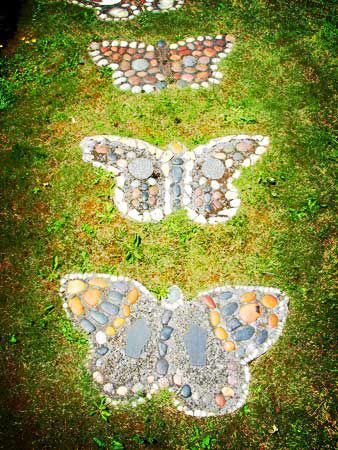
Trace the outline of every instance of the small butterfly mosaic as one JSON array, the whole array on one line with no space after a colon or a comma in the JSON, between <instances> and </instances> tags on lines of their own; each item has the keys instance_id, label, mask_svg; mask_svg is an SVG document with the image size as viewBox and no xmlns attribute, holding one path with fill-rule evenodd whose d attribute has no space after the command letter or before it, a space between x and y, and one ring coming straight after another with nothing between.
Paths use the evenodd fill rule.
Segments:
<instances>
[{"instance_id":1,"label":"small butterfly mosaic","mask_svg":"<svg viewBox=\"0 0 338 450\"><path fill-rule=\"evenodd\" d=\"M205 88L212 84L219 84L223 75L218 70L219 62L229 54L233 46L234 38L229 35L219 35L215 36L200 36L196 38L189 38L169 45L164 41L160 41L154 46L142 42L112 41L95 42L90 45L89 54L97 66L108 67L113 70L113 84L124 91L129 91L136 94L143 92L148 93L161 90L172 84L178 87L184 87L189 86L194 89Z\"/></svg>"},{"instance_id":2,"label":"small butterfly mosaic","mask_svg":"<svg viewBox=\"0 0 338 450\"><path fill-rule=\"evenodd\" d=\"M288 312L288 298L277 289L257 286L230 286L218 287L201 293L192 301L184 301L183 294L177 286L170 287L168 295L161 303L139 282L123 277L118 277L102 274L70 274L61 279L61 295L64 300L64 307L74 324L88 334L91 347L88 365L94 380L108 397L112 405L123 403L136 406L161 389L167 389L174 394L173 404L186 414L202 417L231 413L243 405L249 390L250 373L248 363L267 351L277 340L283 328Z\"/></svg>"},{"instance_id":3,"label":"small butterfly mosaic","mask_svg":"<svg viewBox=\"0 0 338 450\"><path fill-rule=\"evenodd\" d=\"M161 12L172 11L180 8L184 5L184 0L68 0L69 3L75 4L84 7L94 9L99 19L105 21L124 21L136 18L140 14L145 11L157 13Z\"/></svg>"}]
</instances>

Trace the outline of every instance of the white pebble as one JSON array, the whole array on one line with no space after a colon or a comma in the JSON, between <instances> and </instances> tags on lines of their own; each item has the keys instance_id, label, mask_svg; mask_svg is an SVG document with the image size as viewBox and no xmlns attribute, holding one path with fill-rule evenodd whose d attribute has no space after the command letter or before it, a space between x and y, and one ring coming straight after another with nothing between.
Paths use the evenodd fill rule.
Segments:
<instances>
[{"instance_id":1,"label":"white pebble","mask_svg":"<svg viewBox=\"0 0 338 450\"><path fill-rule=\"evenodd\" d=\"M107 339L105 333L102 331L98 331L96 334L95 338L97 343L100 345L102 345L106 343Z\"/></svg>"}]
</instances>

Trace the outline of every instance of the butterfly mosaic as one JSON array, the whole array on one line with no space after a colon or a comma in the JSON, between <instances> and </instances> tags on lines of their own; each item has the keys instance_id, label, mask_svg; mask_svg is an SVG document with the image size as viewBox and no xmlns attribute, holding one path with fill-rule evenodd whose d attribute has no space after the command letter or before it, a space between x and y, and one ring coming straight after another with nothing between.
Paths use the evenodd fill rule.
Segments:
<instances>
[{"instance_id":1,"label":"butterfly mosaic","mask_svg":"<svg viewBox=\"0 0 338 450\"><path fill-rule=\"evenodd\" d=\"M217 138L197 147L192 151L177 143L172 144L164 151L144 141L116 136L99 136L87 137L80 143L83 153L83 160L113 173L116 177L114 200L121 214L130 219L142 222L157 222L173 212L183 208L191 220L201 224L214 224L227 221L235 215L240 204L239 192L232 182L240 176L242 167L248 167L256 163L266 151L269 141L268 137L240 135Z\"/></svg>"},{"instance_id":2,"label":"butterfly mosaic","mask_svg":"<svg viewBox=\"0 0 338 450\"><path fill-rule=\"evenodd\" d=\"M102 274L70 274L61 279L61 295L64 300L64 307L75 326L87 333L91 346L88 366L95 381L109 398L112 405L116 405L120 402L136 406L149 398L160 389L167 389L173 393L175 406L186 414L202 417L234 412L244 404L249 388L250 375L248 363L266 351L277 341L286 320L288 309L288 298L277 289L257 286L227 286L215 288L201 293L192 301L184 301L183 294L177 286L170 287L168 295L161 303L139 282L123 277L118 277Z\"/></svg>"},{"instance_id":3,"label":"butterfly mosaic","mask_svg":"<svg viewBox=\"0 0 338 450\"><path fill-rule=\"evenodd\" d=\"M113 70L113 84L124 91L129 91L136 94L143 92L149 93L166 88L170 83L180 87L189 86L194 89L202 87L207 87L212 84L219 84L223 74L218 71L219 62L229 54L233 46L234 38L230 35L219 35L215 36L200 36L196 38L189 38L169 45L161 39L155 46L141 42L113 41L93 42L90 46L89 53L95 64L101 67L108 67Z\"/></svg>"},{"instance_id":4,"label":"butterfly mosaic","mask_svg":"<svg viewBox=\"0 0 338 450\"><path fill-rule=\"evenodd\" d=\"M150 11L156 13L175 10L182 7L184 3L184 0L68 0L70 3L85 7L94 9L99 19L105 21L126 21L134 18L144 11Z\"/></svg>"}]
</instances>

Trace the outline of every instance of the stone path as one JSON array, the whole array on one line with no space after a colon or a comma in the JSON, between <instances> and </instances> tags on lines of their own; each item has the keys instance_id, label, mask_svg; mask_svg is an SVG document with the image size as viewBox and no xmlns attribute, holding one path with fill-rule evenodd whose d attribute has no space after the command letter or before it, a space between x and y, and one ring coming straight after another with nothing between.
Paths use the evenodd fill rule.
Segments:
<instances>
[{"instance_id":1,"label":"stone path","mask_svg":"<svg viewBox=\"0 0 338 450\"><path fill-rule=\"evenodd\" d=\"M88 333L91 349L89 359L89 368L95 381L109 398L112 405L117 405L121 402L136 406L164 387L173 393L173 403L181 412L198 417L212 416L233 412L244 404L248 392L250 375L248 363L269 349L280 335L288 312L288 298L277 289L254 286L224 286L201 293L193 302L184 301L182 293L178 287L172 286L166 299L159 304L154 296L142 285L134 280L102 274L70 274L61 280L61 294L64 300L64 307L75 325Z\"/></svg>"},{"instance_id":2,"label":"stone path","mask_svg":"<svg viewBox=\"0 0 338 450\"><path fill-rule=\"evenodd\" d=\"M140 140L107 135L87 137L80 143L83 153L83 160L111 172L116 175L115 202L122 215L130 219L145 222L157 222L178 209L185 209L190 219L201 224L214 224L227 221L235 215L240 204L239 194L232 181L240 176L242 167L248 167L256 163L267 148L269 141L268 137L242 135L217 138L190 151L181 144L173 143L164 151Z\"/></svg>"},{"instance_id":3,"label":"stone path","mask_svg":"<svg viewBox=\"0 0 338 450\"><path fill-rule=\"evenodd\" d=\"M124 21L133 19L144 11L150 11L156 13L175 10L182 7L184 3L184 0L68 0L69 3L75 4L84 7L94 9L99 19L105 21Z\"/></svg>"},{"instance_id":4,"label":"stone path","mask_svg":"<svg viewBox=\"0 0 338 450\"><path fill-rule=\"evenodd\" d=\"M192 37L169 45L164 41L160 41L154 46L142 42L112 41L94 42L90 45L89 54L95 63L101 67L110 67L113 71L113 83L124 91L129 91L136 94L143 92L148 93L166 88L170 84L174 84L178 87L184 87L189 86L194 89L202 87L207 87L211 84L219 84L223 75L218 70L218 66L222 58L226 57L233 47L234 38L230 35L219 35L215 36L200 36L196 38Z\"/></svg>"}]
</instances>

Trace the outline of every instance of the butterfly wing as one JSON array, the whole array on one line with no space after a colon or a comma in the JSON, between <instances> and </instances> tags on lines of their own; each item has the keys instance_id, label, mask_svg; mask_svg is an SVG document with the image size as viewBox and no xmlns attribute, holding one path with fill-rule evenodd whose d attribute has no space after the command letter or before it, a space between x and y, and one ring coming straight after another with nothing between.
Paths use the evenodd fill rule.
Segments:
<instances>
[{"instance_id":1,"label":"butterfly wing","mask_svg":"<svg viewBox=\"0 0 338 450\"><path fill-rule=\"evenodd\" d=\"M167 153L143 141L115 136L94 136L85 138L80 145L83 151L83 160L91 163L96 167L101 167L116 174L116 186L114 194L114 200L122 215L134 220L147 222L152 221L159 221L169 212L168 207L170 200L166 193L169 189L167 176L168 164L164 161Z\"/></svg>"},{"instance_id":2,"label":"butterfly wing","mask_svg":"<svg viewBox=\"0 0 338 450\"><path fill-rule=\"evenodd\" d=\"M160 312L155 297L151 294L138 282L122 277L117 277L104 274L69 274L62 279L60 293L64 300L64 307L75 326L88 334L91 346L89 367L94 379L108 396L117 401L122 400L129 400L140 402L145 400L139 394L147 391L149 384L148 378L152 373L153 368L156 364L157 338L160 332Z\"/></svg>"},{"instance_id":3,"label":"butterfly wing","mask_svg":"<svg viewBox=\"0 0 338 450\"><path fill-rule=\"evenodd\" d=\"M158 12L162 12L179 9L183 6L184 2L184 0L145 0L144 5L145 9L148 11Z\"/></svg>"},{"instance_id":4,"label":"butterfly wing","mask_svg":"<svg viewBox=\"0 0 338 450\"><path fill-rule=\"evenodd\" d=\"M205 145L201 145L194 150L193 160L185 165L185 188L188 192L190 202L186 207L189 218L199 223L206 224L213 224L226 221L235 215L240 204L237 191L232 181L240 176L240 168L253 165L267 149L269 139L262 136L250 136L241 135L237 136L228 136L212 140Z\"/></svg>"},{"instance_id":5,"label":"butterfly wing","mask_svg":"<svg viewBox=\"0 0 338 450\"><path fill-rule=\"evenodd\" d=\"M113 84L124 91L131 91L132 93L151 92L161 89L167 86L166 79L161 70L159 58L157 50L154 46L146 44L142 42L111 41L104 41L100 43L95 42L91 44L89 54L97 65L101 67L108 67L114 71L113 76Z\"/></svg>"},{"instance_id":6,"label":"butterfly wing","mask_svg":"<svg viewBox=\"0 0 338 450\"><path fill-rule=\"evenodd\" d=\"M196 38L188 38L170 46L170 53L169 58L170 62L171 74L173 79L178 87L184 87L190 85L192 88L207 87L211 84L218 84L223 75L217 69L222 58L225 58L232 48L234 39L231 35L218 35L216 36L200 36Z\"/></svg>"}]
</instances>

